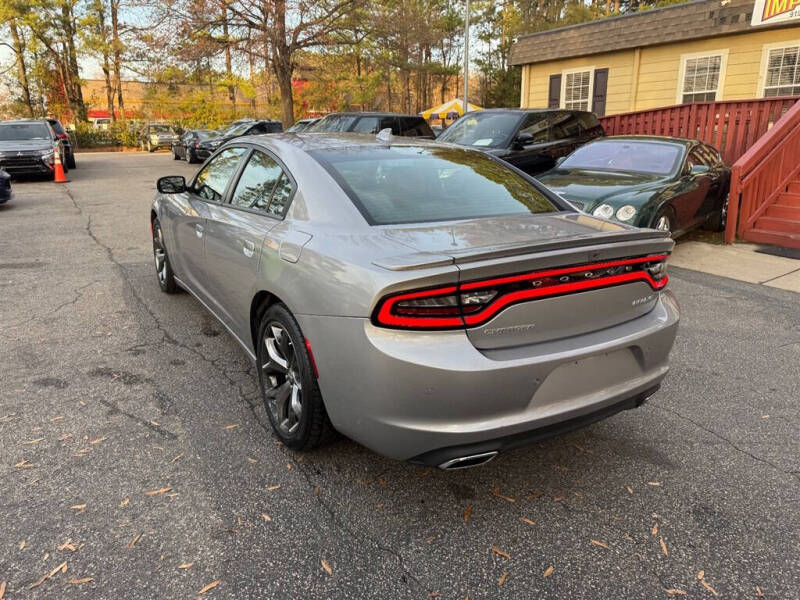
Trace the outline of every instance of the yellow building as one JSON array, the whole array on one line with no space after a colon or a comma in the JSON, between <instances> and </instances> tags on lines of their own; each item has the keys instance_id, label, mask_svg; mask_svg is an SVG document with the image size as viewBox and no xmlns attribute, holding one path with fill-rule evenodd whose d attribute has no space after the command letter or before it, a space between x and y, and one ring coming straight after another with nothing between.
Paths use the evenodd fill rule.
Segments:
<instances>
[{"instance_id":1,"label":"yellow building","mask_svg":"<svg viewBox=\"0 0 800 600\"><path fill-rule=\"evenodd\" d=\"M555 107L591 110L600 115L642 110L698 101L743 100L756 98L800 95L800 0L699 0L686 3L523 36L513 45L510 64L522 66L521 107Z\"/></svg>"}]
</instances>

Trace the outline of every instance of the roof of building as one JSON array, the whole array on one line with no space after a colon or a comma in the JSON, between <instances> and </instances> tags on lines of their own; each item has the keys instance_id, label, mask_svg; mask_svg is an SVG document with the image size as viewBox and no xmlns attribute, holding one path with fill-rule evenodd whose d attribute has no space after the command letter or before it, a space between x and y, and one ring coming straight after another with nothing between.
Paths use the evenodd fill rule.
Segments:
<instances>
[{"instance_id":1,"label":"roof of building","mask_svg":"<svg viewBox=\"0 0 800 600\"><path fill-rule=\"evenodd\" d=\"M754 5L753 0L696 0L685 3L613 17L521 36L512 47L510 65L530 64L634 48L651 46L753 31L750 23ZM796 27L798 22L784 21L770 25L758 26L758 30L783 27Z\"/></svg>"}]
</instances>

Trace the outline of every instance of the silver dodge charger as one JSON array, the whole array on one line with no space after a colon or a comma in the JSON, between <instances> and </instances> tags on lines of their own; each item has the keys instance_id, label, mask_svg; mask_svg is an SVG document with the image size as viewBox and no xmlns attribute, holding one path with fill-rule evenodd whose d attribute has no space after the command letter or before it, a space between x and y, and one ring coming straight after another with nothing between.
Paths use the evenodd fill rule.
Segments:
<instances>
[{"instance_id":1,"label":"silver dodge charger","mask_svg":"<svg viewBox=\"0 0 800 600\"><path fill-rule=\"evenodd\" d=\"M384 131L375 136L352 134L289 134L236 138L219 149L188 183L180 176L162 177L150 216L156 272L161 289L169 294L181 288L195 296L229 331L256 366L266 410L277 438L293 450L312 449L320 444L335 430L388 457L451 469L482 465L501 452L580 427L641 404L657 390L666 373L679 318L678 306L667 286L666 260L674 245L667 233L614 223L581 213L528 176L490 156L472 149L392 136Z\"/></svg>"}]
</instances>

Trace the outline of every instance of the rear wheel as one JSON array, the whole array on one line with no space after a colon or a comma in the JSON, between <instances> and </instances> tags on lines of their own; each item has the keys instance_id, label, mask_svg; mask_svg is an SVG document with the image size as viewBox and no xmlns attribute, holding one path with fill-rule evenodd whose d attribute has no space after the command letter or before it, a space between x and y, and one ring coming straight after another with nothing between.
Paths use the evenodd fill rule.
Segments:
<instances>
[{"instance_id":1,"label":"rear wheel","mask_svg":"<svg viewBox=\"0 0 800 600\"><path fill-rule=\"evenodd\" d=\"M176 293L178 289L167 253L159 220L155 218L152 225L153 233L153 247L154 259L159 285L162 291L166 293Z\"/></svg>"},{"instance_id":2,"label":"rear wheel","mask_svg":"<svg viewBox=\"0 0 800 600\"><path fill-rule=\"evenodd\" d=\"M294 450L308 450L318 447L331 435L332 428L325 409L310 356L306 348L305 339L295 319L283 304L275 304L268 309L260 322L258 337L257 358L259 382L267 414L275 434L283 444Z\"/></svg>"},{"instance_id":3,"label":"rear wheel","mask_svg":"<svg viewBox=\"0 0 800 600\"><path fill-rule=\"evenodd\" d=\"M66 162L66 166L70 169L76 169L76 162L73 151L71 151L67 156Z\"/></svg>"},{"instance_id":4,"label":"rear wheel","mask_svg":"<svg viewBox=\"0 0 800 600\"><path fill-rule=\"evenodd\" d=\"M175 148L173 146L172 151L174 161L175 160L180 160L180 158L177 153Z\"/></svg>"},{"instance_id":5,"label":"rear wheel","mask_svg":"<svg viewBox=\"0 0 800 600\"><path fill-rule=\"evenodd\" d=\"M724 231L726 227L729 198L729 194L726 194L725 198L719 211L706 221L703 228L710 231L719 232Z\"/></svg>"},{"instance_id":6,"label":"rear wheel","mask_svg":"<svg viewBox=\"0 0 800 600\"><path fill-rule=\"evenodd\" d=\"M190 164L196 162L196 161L193 155L193 150L192 152L191 148L187 148L186 152L185 157L186 162Z\"/></svg>"}]
</instances>

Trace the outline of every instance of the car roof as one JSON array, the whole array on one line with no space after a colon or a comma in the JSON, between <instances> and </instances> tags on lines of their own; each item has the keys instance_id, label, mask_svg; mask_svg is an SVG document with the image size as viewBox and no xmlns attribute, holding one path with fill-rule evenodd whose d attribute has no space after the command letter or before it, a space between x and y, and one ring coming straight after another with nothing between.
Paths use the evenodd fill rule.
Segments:
<instances>
[{"instance_id":1,"label":"car roof","mask_svg":"<svg viewBox=\"0 0 800 600\"><path fill-rule=\"evenodd\" d=\"M571 109L557 108L531 108L527 109L517 108L488 108L477 111L471 111L465 114L469 115L477 112L486 113L505 113L524 114L547 113L564 112L580 114L594 114L589 111L583 111Z\"/></svg>"},{"instance_id":2,"label":"car roof","mask_svg":"<svg viewBox=\"0 0 800 600\"><path fill-rule=\"evenodd\" d=\"M408 117L423 118L419 115L392 112L369 112L347 111L343 112L330 113L324 116L364 116L387 117Z\"/></svg>"},{"instance_id":3,"label":"car roof","mask_svg":"<svg viewBox=\"0 0 800 600\"><path fill-rule=\"evenodd\" d=\"M610 136L596 139L589 143L612 140L625 140L655 143L669 143L686 146L697 144L700 141L684 138L667 136L645 135L621 135L617 136Z\"/></svg>"},{"instance_id":4,"label":"car roof","mask_svg":"<svg viewBox=\"0 0 800 600\"><path fill-rule=\"evenodd\" d=\"M48 119L42 118L36 119L27 119L21 119L5 120L0 123L6 124L13 123L21 124L24 123L46 123Z\"/></svg>"},{"instance_id":5,"label":"car roof","mask_svg":"<svg viewBox=\"0 0 800 600\"><path fill-rule=\"evenodd\" d=\"M272 146L288 150L298 150L307 153L319 150L328 150L364 148L385 148L391 146L421 146L448 147L473 152L484 153L473 149L415 137L394 136L389 140L380 140L373 134L346 132L340 132L310 133L300 132L298 133L283 133L252 135L235 138L228 143L232 145L242 142L248 142L266 147Z\"/></svg>"}]
</instances>

